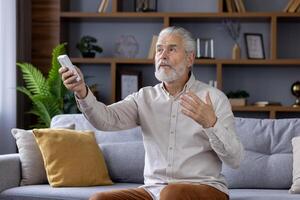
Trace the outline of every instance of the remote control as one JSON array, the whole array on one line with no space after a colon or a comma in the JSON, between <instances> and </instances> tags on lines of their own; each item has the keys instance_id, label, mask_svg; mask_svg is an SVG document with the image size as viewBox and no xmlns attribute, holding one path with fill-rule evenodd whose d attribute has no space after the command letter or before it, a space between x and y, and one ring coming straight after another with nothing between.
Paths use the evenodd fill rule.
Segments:
<instances>
[{"instance_id":1,"label":"remote control","mask_svg":"<svg viewBox=\"0 0 300 200\"><path fill-rule=\"evenodd\" d=\"M72 63L68 56L66 55L61 55L57 57L58 60L61 65L61 66L66 67L70 70L73 71L76 76L77 76L76 79L77 82L81 80L81 79L75 67Z\"/></svg>"}]
</instances>

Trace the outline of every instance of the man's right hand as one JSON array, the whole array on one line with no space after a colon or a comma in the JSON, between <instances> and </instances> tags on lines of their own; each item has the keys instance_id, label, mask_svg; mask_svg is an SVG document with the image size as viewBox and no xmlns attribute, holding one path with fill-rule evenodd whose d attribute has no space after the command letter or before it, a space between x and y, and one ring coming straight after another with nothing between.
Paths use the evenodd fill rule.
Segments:
<instances>
[{"instance_id":1,"label":"man's right hand","mask_svg":"<svg viewBox=\"0 0 300 200\"><path fill-rule=\"evenodd\" d=\"M88 90L87 89L83 76L79 68L76 67L76 69L81 78L81 80L77 82L76 80L76 76L72 71L65 67L61 67L59 70L59 72L61 75L63 82L63 83L67 89L73 91L78 98L81 99L85 98L87 95Z\"/></svg>"}]
</instances>

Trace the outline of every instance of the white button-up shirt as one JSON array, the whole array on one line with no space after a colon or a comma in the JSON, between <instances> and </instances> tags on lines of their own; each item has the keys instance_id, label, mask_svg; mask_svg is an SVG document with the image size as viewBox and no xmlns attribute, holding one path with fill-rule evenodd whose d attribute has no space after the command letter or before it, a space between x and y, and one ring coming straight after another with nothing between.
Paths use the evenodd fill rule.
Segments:
<instances>
[{"instance_id":1,"label":"white button-up shirt","mask_svg":"<svg viewBox=\"0 0 300 200\"><path fill-rule=\"evenodd\" d=\"M143 133L143 140L145 148L145 158L144 179L145 183L144 187L154 199L159 199L159 194L161 190L165 185L175 183L205 184L212 186L225 193L229 194L224 177L221 173L222 162L234 168L239 166L243 153L243 148L235 132L234 119L230 104L227 98L221 91L206 84L196 80L192 74L181 93L175 96L170 95L165 89L162 82L153 87L145 87L141 89L136 93L129 95L126 99L108 106L97 101L90 91L85 99L76 99L80 109L91 123L97 128L101 130L110 131L133 128L140 125ZM205 95L209 92L217 118L217 121L214 127L205 129L198 123L181 112L180 96L187 91L192 91L201 99L205 101Z\"/></svg>"}]
</instances>

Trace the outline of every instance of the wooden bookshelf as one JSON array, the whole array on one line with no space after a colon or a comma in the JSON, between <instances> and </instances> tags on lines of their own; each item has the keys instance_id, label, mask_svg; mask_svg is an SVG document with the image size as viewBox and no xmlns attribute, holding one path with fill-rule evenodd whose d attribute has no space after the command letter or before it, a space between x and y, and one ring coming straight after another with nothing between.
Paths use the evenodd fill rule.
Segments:
<instances>
[{"instance_id":1,"label":"wooden bookshelf","mask_svg":"<svg viewBox=\"0 0 300 200\"><path fill-rule=\"evenodd\" d=\"M177 23L208 23L221 22L225 19L233 19L242 22L260 22L269 24L270 29L269 36L270 39L268 48L269 50L269 55L267 59L261 60L239 59L241 60L221 59L195 59L195 67L203 65L211 66L216 68L216 78L218 82L218 88L222 90L224 79L223 70L227 67L235 66L238 70L244 66L251 67L261 66L266 67L279 67L283 68L286 66L300 67L300 57L289 59L280 58L278 54L278 32L280 22L285 22L298 24L300 20L300 13L272 12L256 12L230 13L224 10L224 0L218 0L217 11L213 13L209 13L191 12L187 13L175 12L148 12L144 13L128 12L122 12L120 4L125 1L119 0L112 0L112 8L111 12L102 13L92 12L83 12L68 10L68 5L71 1L60 0L50 1L48 0L47 3L43 3L42 7L47 7L51 8L52 16L53 21L52 26L56 27L54 40L46 42L53 44L46 44L51 50L57 43L57 38L60 38L60 41L69 40L65 33L69 23L104 22L133 22L140 22L161 23L163 28ZM145 65L151 65L155 62L151 59L142 58L136 59L128 59L108 57L88 58L74 57L70 59L76 64L84 67L85 64L92 64L100 67L109 65L110 69L112 93L111 98L111 103L116 101L116 77L117 69L121 66L125 66L129 64L136 65L142 67ZM300 112L300 108L296 108L285 106L270 106L266 107L248 106L243 107L233 107L233 111L244 112L269 112L269 117L274 118L278 112ZM38 59L41 52L35 51L33 61ZM40 13L33 15L38 17L43 11L36 11ZM39 2L36 0L34 2L40 6ZM45 52L42 57L45 61ZM38 31L36 34L40 34Z\"/></svg>"}]
</instances>

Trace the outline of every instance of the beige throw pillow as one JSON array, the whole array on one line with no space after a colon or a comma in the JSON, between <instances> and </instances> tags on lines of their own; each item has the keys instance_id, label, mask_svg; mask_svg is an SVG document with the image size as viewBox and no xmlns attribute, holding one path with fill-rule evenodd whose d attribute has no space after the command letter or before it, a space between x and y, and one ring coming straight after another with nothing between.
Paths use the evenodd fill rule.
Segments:
<instances>
[{"instance_id":1,"label":"beige throw pillow","mask_svg":"<svg viewBox=\"0 0 300 200\"><path fill-rule=\"evenodd\" d=\"M33 133L41 151L43 158L48 180L51 186L55 187L70 186L84 186L107 185L111 185L112 183L111 179L110 179L102 152L98 146L93 131L78 131L63 129L34 129Z\"/></svg>"},{"instance_id":2,"label":"beige throw pillow","mask_svg":"<svg viewBox=\"0 0 300 200\"><path fill-rule=\"evenodd\" d=\"M22 175L20 185L24 186L25 185L41 184L49 182L47 180L47 178L46 173L42 156L39 148L37 144L34 136L32 130L26 130L14 128L11 131L11 132L16 141L17 146L20 158ZM73 129L75 128L75 124L71 124L63 128Z\"/></svg>"},{"instance_id":3,"label":"beige throw pillow","mask_svg":"<svg viewBox=\"0 0 300 200\"><path fill-rule=\"evenodd\" d=\"M295 137L292 139L293 153L293 183L289 191L289 192L294 194L299 193L300 193L300 137Z\"/></svg>"},{"instance_id":4,"label":"beige throw pillow","mask_svg":"<svg viewBox=\"0 0 300 200\"><path fill-rule=\"evenodd\" d=\"M28 130L18 129L15 128L10 131L16 140L16 142L18 149L20 158L22 175L21 181L20 183L22 186L27 185L38 184L43 183L47 183L47 179L46 174L44 167L43 160L41 153L33 135L32 130Z\"/></svg>"}]
</instances>

